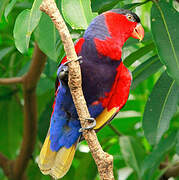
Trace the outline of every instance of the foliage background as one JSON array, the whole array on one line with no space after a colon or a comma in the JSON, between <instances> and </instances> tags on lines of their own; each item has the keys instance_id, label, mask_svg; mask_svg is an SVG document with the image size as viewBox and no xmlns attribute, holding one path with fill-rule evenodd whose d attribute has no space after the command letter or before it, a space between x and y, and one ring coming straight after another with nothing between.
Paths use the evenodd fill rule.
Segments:
<instances>
[{"instance_id":1,"label":"foliage background","mask_svg":"<svg viewBox=\"0 0 179 180\"><path fill-rule=\"evenodd\" d=\"M179 106L178 108L179 97L179 12L178 14L179 5L177 1L171 0L168 1L162 0L158 2L153 1L111 0L64 0L56 2L65 19L74 41L83 35L84 31L95 16L107 10L114 8L120 8L131 9L140 16L141 22L145 29L145 37L143 41L139 42L134 39L129 39L123 49L123 59L126 66L132 71L133 77L132 89L128 102L111 124L106 126L98 133L98 137L103 149L114 156L114 171L116 179L125 180L151 180L160 179L161 176L166 173L167 168L160 170L158 167L164 162L170 167L179 163L179 135L178 131L179 123ZM29 180L47 180L52 178L41 174L36 162L48 128L54 98L54 84L56 77L57 66L64 54L63 46L56 30L49 17L39 11L39 6L42 0L5 0L0 2L0 77L7 77L20 76L27 72L32 57L35 40L40 48L48 57L46 65L39 81L37 89L38 105L38 135L35 149L26 172ZM4 86L0 85L0 151L11 159L15 158L19 152L23 133L23 93L21 85ZM85 142L82 142L78 147L71 169L63 179L99 179L96 167ZM0 169L0 179L4 180L7 179L4 175L2 169Z\"/></svg>"}]
</instances>

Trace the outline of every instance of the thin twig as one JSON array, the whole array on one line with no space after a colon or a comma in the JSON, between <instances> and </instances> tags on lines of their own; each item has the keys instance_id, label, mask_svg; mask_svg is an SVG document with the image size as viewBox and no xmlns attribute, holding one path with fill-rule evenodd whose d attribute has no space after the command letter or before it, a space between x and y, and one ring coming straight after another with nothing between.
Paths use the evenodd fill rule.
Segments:
<instances>
[{"instance_id":1,"label":"thin twig","mask_svg":"<svg viewBox=\"0 0 179 180\"><path fill-rule=\"evenodd\" d=\"M118 136L122 136L122 135L119 130L112 125L113 124L108 124L108 125Z\"/></svg>"},{"instance_id":2,"label":"thin twig","mask_svg":"<svg viewBox=\"0 0 179 180\"><path fill-rule=\"evenodd\" d=\"M68 82L73 99L80 121L82 127L84 127L88 126L88 122L84 120L90 117L83 94L81 86L81 72L79 64L79 62L74 62L77 58L76 51L75 53L74 45L68 30L58 9L54 1L55 0L43 0L42 5L41 3L40 9L47 14L48 14L54 23L57 29L58 30L62 40L66 54L68 60L72 60L72 62L68 64L69 66L69 82ZM114 179L113 172L113 157L107 153L103 151L98 141L96 134L94 130L89 130L91 131L84 131L83 135L89 146L90 150L97 165L99 174L101 179Z\"/></svg>"},{"instance_id":3,"label":"thin twig","mask_svg":"<svg viewBox=\"0 0 179 180\"><path fill-rule=\"evenodd\" d=\"M0 84L3 85L9 85L13 84L22 83L23 82L23 78L21 77L16 77L12 78L0 78Z\"/></svg>"}]
</instances>

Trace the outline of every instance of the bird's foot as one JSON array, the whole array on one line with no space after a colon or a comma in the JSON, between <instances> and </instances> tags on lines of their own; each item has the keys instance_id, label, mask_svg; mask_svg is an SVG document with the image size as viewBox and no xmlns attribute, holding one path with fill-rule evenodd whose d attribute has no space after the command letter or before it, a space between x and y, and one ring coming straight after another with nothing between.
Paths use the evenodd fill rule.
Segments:
<instances>
[{"instance_id":1,"label":"bird's foot","mask_svg":"<svg viewBox=\"0 0 179 180\"><path fill-rule=\"evenodd\" d=\"M68 84L68 71L69 73L68 67L68 63L72 62L73 61L68 61L64 63L60 69L58 76L59 80L60 80L66 84L67 86ZM77 58L78 59L74 61L79 61L80 65L82 62L82 56L80 56Z\"/></svg>"},{"instance_id":2,"label":"bird's foot","mask_svg":"<svg viewBox=\"0 0 179 180\"><path fill-rule=\"evenodd\" d=\"M83 61L82 60L82 56L78 56L76 60L74 60L75 62L78 61L79 61L80 65ZM73 60L69 60L69 61L66 62L62 65L66 65L72 62Z\"/></svg>"},{"instance_id":3,"label":"bird's foot","mask_svg":"<svg viewBox=\"0 0 179 180\"><path fill-rule=\"evenodd\" d=\"M91 125L84 128L80 128L79 131L80 132L84 132L85 130L89 130L93 129L96 125L96 120L93 118L86 118L88 119L84 119L87 120L90 124L91 122Z\"/></svg>"}]
</instances>

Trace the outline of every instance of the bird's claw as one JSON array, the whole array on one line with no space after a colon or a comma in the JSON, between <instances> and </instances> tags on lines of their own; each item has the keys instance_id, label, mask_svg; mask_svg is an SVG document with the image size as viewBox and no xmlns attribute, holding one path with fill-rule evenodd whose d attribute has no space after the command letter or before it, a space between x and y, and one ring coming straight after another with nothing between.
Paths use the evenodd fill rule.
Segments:
<instances>
[{"instance_id":1,"label":"bird's claw","mask_svg":"<svg viewBox=\"0 0 179 180\"><path fill-rule=\"evenodd\" d=\"M58 77L63 83L67 85L68 83L68 71L69 73L68 68L68 63L72 62L72 60L65 62L61 68L60 69L59 74L58 72ZM79 61L80 65L82 62L82 56L80 56L74 61Z\"/></svg>"},{"instance_id":2,"label":"bird's claw","mask_svg":"<svg viewBox=\"0 0 179 180\"><path fill-rule=\"evenodd\" d=\"M82 60L82 56L78 56L76 60L74 60L75 62L78 61L79 61L80 65L83 61ZM64 66L72 62L73 60L68 60L70 61L68 61L63 64Z\"/></svg>"},{"instance_id":3,"label":"bird's claw","mask_svg":"<svg viewBox=\"0 0 179 180\"><path fill-rule=\"evenodd\" d=\"M93 123L89 126L84 128L80 128L79 131L80 132L84 132L85 130L89 130L93 129L96 125L96 120L93 118L86 118L88 119L84 119L86 120L90 123Z\"/></svg>"}]
</instances>

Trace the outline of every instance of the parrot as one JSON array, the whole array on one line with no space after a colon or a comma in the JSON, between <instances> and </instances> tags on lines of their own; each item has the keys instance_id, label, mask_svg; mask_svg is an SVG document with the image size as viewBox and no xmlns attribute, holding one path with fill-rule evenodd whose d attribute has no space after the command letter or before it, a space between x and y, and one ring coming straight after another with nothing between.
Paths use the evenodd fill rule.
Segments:
<instances>
[{"instance_id":1,"label":"parrot","mask_svg":"<svg viewBox=\"0 0 179 180\"><path fill-rule=\"evenodd\" d=\"M63 58L58 68L57 73L55 100L53 105L53 109L50 121L50 126L38 159L38 165L42 173L46 175L50 175L56 179L62 178L68 171L72 163L77 145L80 141L83 131L93 129L97 132L99 130L112 120L126 103L129 93L132 80L132 76L129 70L124 65L121 58L122 54L122 47L129 37L132 37L141 40L144 38L144 30L137 15L129 10L121 9L112 9L101 14L95 17L85 31L83 37L78 40L75 45L75 50L77 54L80 65L82 77L82 88L87 105L91 118L86 120L91 121L91 126L86 128L81 128L77 113L68 85L68 62L67 57Z\"/></svg>"}]
</instances>

